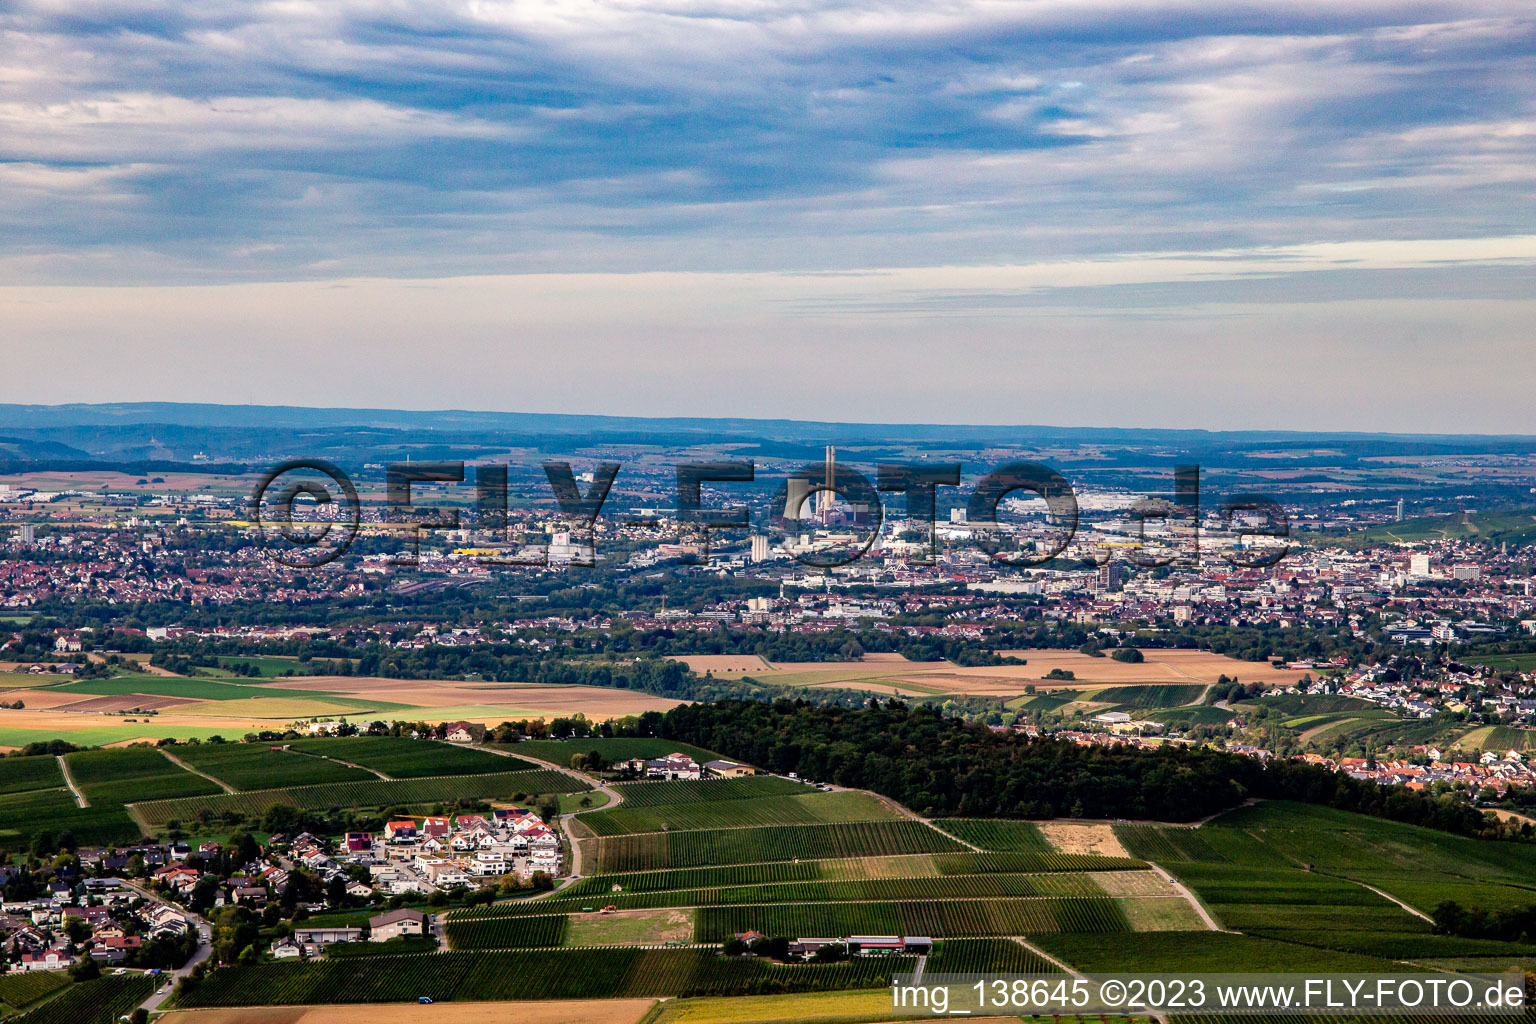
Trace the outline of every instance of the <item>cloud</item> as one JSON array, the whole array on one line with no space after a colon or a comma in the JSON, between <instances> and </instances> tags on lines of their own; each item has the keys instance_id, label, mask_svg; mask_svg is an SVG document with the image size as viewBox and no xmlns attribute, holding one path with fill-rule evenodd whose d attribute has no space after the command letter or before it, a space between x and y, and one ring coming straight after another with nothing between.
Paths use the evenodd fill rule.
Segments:
<instances>
[{"instance_id":1,"label":"cloud","mask_svg":"<svg viewBox=\"0 0 1536 1024\"><path fill-rule=\"evenodd\" d=\"M1439 337L1490 351L1518 343L1507 316L1536 235L1536 18L1527 0L18 0L0 11L0 272L10 285L172 288L175 319L121 335L119 292L89 292L100 330L68 322L152 365L200 366L179 324L204 327L211 356L199 372L233 364L218 340L235 332L225 315L195 312L222 285L427 279L583 282L568 312L548 312L540 343L590 354L600 333L610 353L644 350L673 331L758 338L763 359L810 321L864 338L863 322L900 325L905 359L929 343L995 359L1006 334L1040 326L1084 342L1108 321L1129 340L1195 347L1209 324L1239 319L1271 341L1290 326L1317 345L1340 334L1319 318L1330 309L1359 331L1377 317L1383 338L1432 337L1409 326L1429 301ZM669 307L644 326L595 298L594 284L666 271L668 289L720 302L720 287L738 288L758 327ZM441 331L491 339L483 305L436 307ZM302 320L260 319L271 330L317 339ZM856 354L874 343L852 340L835 365L858 374ZM28 337L48 351L56 334L36 319ZM643 289L603 286L642 305L658 301ZM304 294L306 303L358 292L359 285ZM1376 382L1359 376L1353 395L1375 394Z\"/></svg>"}]
</instances>

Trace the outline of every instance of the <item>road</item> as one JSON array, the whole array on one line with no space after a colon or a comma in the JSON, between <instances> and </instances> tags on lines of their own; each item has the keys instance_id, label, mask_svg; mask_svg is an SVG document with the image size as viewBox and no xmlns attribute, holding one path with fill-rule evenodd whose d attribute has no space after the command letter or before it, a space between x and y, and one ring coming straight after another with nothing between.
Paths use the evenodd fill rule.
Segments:
<instances>
[{"instance_id":1,"label":"road","mask_svg":"<svg viewBox=\"0 0 1536 1024\"><path fill-rule=\"evenodd\" d=\"M488 745L454 744L506 757L517 758L550 769L558 771L581 781L608 797L607 803L589 810L606 810L614 808L623 802L623 796L618 790L580 771L518 752L496 749ZM584 811L578 811L560 815L557 821L562 824L570 851L569 872L556 892L582 877L581 849L573 830L569 827L571 820Z\"/></svg>"},{"instance_id":2,"label":"road","mask_svg":"<svg viewBox=\"0 0 1536 1024\"><path fill-rule=\"evenodd\" d=\"M518 752L499 749L486 745L462 744L449 744L479 750L499 756L520 759L547 769L555 770L581 781L608 798L605 804L587 810L595 811L615 808L623 802L623 793L605 783L577 770ZM555 890L528 899L550 898L582 877L581 847L571 826L572 820L584 810L560 815L557 820L562 826L570 853L568 874L560 879Z\"/></svg>"},{"instance_id":3,"label":"road","mask_svg":"<svg viewBox=\"0 0 1536 1024\"><path fill-rule=\"evenodd\" d=\"M1181 895L1192 907L1210 931L1224 931L1200 900L1189 889L1176 879L1166 870L1155 862L1145 862Z\"/></svg>"},{"instance_id":4,"label":"road","mask_svg":"<svg viewBox=\"0 0 1536 1024\"><path fill-rule=\"evenodd\" d=\"M163 755L170 761L186 771L204 778L218 786L227 794L233 794L237 792L234 787L208 773L194 767L176 756L167 748L158 748Z\"/></svg>"},{"instance_id":5,"label":"road","mask_svg":"<svg viewBox=\"0 0 1536 1024\"><path fill-rule=\"evenodd\" d=\"M78 806L83 809L89 807L89 801L78 787L72 777L66 760L63 755L57 755L57 761L66 784L73 794Z\"/></svg>"},{"instance_id":6,"label":"road","mask_svg":"<svg viewBox=\"0 0 1536 1024\"><path fill-rule=\"evenodd\" d=\"M199 938L198 946L192 957L183 966L160 976L164 983L140 1006L150 1013L157 1012L174 990L175 983L191 974L196 967L212 955L211 938L211 927L204 918L178 905L177 910L183 913L197 930ZM165 902L158 895L128 879L120 879L124 887L152 901Z\"/></svg>"}]
</instances>

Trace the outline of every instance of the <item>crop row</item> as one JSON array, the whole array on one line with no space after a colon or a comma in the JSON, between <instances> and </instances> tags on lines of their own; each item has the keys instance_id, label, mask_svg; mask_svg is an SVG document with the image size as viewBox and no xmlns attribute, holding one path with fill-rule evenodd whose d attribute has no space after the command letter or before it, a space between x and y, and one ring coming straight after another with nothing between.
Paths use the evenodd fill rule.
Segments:
<instances>
[{"instance_id":1,"label":"crop row","mask_svg":"<svg viewBox=\"0 0 1536 1024\"><path fill-rule=\"evenodd\" d=\"M295 741L291 746L296 750L351 762L398 779L448 775L481 774L526 769L536 767L532 762L471 748L454 746L444 743L399 737L372 736L344 738L323 738Z\"/></svg>"},{"instance_id":2,"label":"crop row","mask_svg":"<svg viewBox=\"0 0 1536 1024\"><path fill-rule=\"evenodd\" d=\"M586 788L584 784L564 772L544 769L477 775L385 781L380 779L169 800L144 801L135 806L148 822L160 825L173 819L192 820L203 814L239 813L248 817L258 817L271 807L280 804L315 810L336 807L382 807L472 799L508 798L513 796L573 792Z\"/></svg>"},{"instance_id":3,"label":"crop row","mask_svg":"<svg viewBox=\"0 0 1536 1024\"><path fill-rule=\"evenodd\" d=\"M1004 974L1053 973L1060 970L1047 960L1013 940L997 938L945 939L938 942L935 952L928 960L925 973L940 974L993 973Z\"/></svg>"},{"instance_id":4,"label":"crop row","mask_svg":"<svg viewBox=\"0 0 1536 1024\"><path fill-rule=\"evenodd\" d=\"M1103 897L1068 899L975 899L823 904L782 904L702 908L697 915L697 941L718 941L751 929L770 935L811 936L837 936L857 934L893 934L947 936L1002 936L1049 932L1117 932L1129 930L1126 921L1115 901Z\"/></svg>"},{"instance_id":5,"label":"crop row","mask_svg":"<svg viewBox=\"0 0 1536 1024\"><path fill-rule=\"evenodd\" d=\"M120 805L110 804L79 808L73 796L66 788L36 790L0 795L0 850L26 849L35 841L48 848L53 848L66 832L80 845L110 845L128 842L140 838L140 831Z\"/></svg>"},{"instance_id":6,"label":"crop row","mask_svg":"<svg viewBox=\"0 0 1536 1024\"><path fill-rule=\"evenodd\" d=\"M0 976L0 1000L12 1008L22 1008L70 984L70 978L63 972L45 971L12 971Z\"/></svg>"},{"instance_id":7,"label":"crop row","mask_svg":"<svg viewBox=\"0 0 1536 1024\"><path fill-rule=\"evenodd\" d=\"M596 839L596 868L603 872L621 872L654 868L756 863L765 861L890 855L958 850L961 844L917 821L898 821L819 825L809 825L656 833Z\"/></svg>"},{"instance_id":8,"label":"crop row","mask_svg":"<svg viewBox=\"0 0 1536 1024\"><path fill-rule=\"evenodd\" d=\"M145 975L137 974L118 977L105 977L76 983L54 998L19 1016L10 1018L8 1024L111 1024L149 997L155 989L155 980Z\"/></svg>"},{"instance_id":9,"label":"crop row","mask_svg":"<svg viewBox=\"0 0 1536 1024\"><path fill-rule=\"evenodd\" d=\"M1024 821L992 819L956 819L939 819L934 823L946 832L985 850L999 852L1014 852L1025 851L1048 852L1053 849L1037 826L1030 822Z\"/></svg>"},{"instance_id":10,"label":"crop row","mask_svg":"<svg viewBox=\"0 0 1536 1024\"><path fill-rule=\"evenodd\" d=\"M616 893L662 892L688 888L718 888L799 881L919 878L981 874L1053 873L1145 868L1143 861L1081 854L1035 853L981 854L971 853L943 853L874 858L785 861L678 869L665 869L587 876L565 891L573 898Z\"/></svg>"},{"instance_id":11,"label":"crop row","mask_svg":"<svg viewBox=\"0 0 1536 1024\"><path fill-rule=\"evenodd\" d=\"M556 947L563 945L567 931L568 918L552 911L544 916L500 917L472 919L455 916L450 918L446 924L447 936L452 947L456 949L510 949Z\"/></svg>"},{"instance_id":12,"label":"crop row","mask_svg":"<svg viewBox=\"0 0 1536 1024\"><path fill-rule=\"evenodd\" d=\"M845 792L827 794L803 792L797 795L636 807L625 805L612 810L582 816L581 823L600 836L677 830L868 821L899 821L898 815L882 802L865 793Z\"/></svg>"},{"instance_id":13,"label":"crop row","mask_svg":"<svg viewBox=\"0 0 1536 1024\"><path fill-rule=\"evenodd\" d=\"M1146 863L1138 859L1088 854L1075 854L1051 852L1002 852L988 853L941 854L934 858L936 869L942 875L999 872L1067 872L1129 870L1147 868Z\"/></svg>"},{"instance_id":14,"label":"crop row","mask_svg":"<svg viewBox=\"0 0 1536 1024\"><path fill-rule=\"evenodd\" d=\"M910 972L916 961L909 957L869 958L833 965L780 965L754 958L724 958L707 949L653 950L630 948L596 948L567 950L471 951L392 957L387 971L368 958L226 967L213 972L178 996L178 1007L210 1007L415 1001L561 999L757 994L885 987L893 973Z\"/></svg>"},{"instance_id":15,"label":"crop row","mask_svg":"<svg viewBox=\"0 0 1536 1024\"><path fill-rule=\"evenodd\" d=\"M699 802L711 803L720 801L800 794L815 792L802 783L774 776L762 776L731 779L711 779L695 781L660 781L625 783L616 785L626 807L648 807Z\"/></svg>"},{"instance_id":16,"label":"crop row","mask_svg":"<svg viewBox=\"0 0 1536 1024\"><path fill-rule=\"evenodd\" d=\"M931 899L961 897L1092 897L1104 894L1086 875L1069 873L1034 874L1001 874L916 878L887 878L840 881L800 881L725 887L684 888L665 891L598 893L591 896L517 901L476 908L455 916L455 920L573 912L584 907L613 905L619 909L649 909L673 906L721 906L760 903Z\"/></svg>"},{"instance_id":17,"label":"crop row","mask_svg":"<svg viewBox=\"0 0 1536 1024\"><path fill-rule=\"evenodd\" d=\"M65 784L56 758L52 756L32 756L28 757L0 757L0 794L59 787Z\"/></svg>"},{"instance_id":18,"label":"crop row","mask_svg":"<svg viewBox=\"0 0 1536 1024\"><path fill-rule=\"evenodd\" d=\"M72 753L66 757L71 776L92 804L120 804L130 802L145 793L154 793L163 798L186 797L221 792L218 785L175 764L158 750L149 747L95 749Z\"/></svg>"},{"instance_id":19,"label":"crop row","mask_svg":"<svg viewBox=\"0 0 1536 1024\"><path fill-rule=\"evenodd\" d=\"M283 750L270 744L224 743L179 746L175 754L184 762L219 779L237 790L252 790L376 779L371 773L320 758Z\"/></svg>"}]
</instances>

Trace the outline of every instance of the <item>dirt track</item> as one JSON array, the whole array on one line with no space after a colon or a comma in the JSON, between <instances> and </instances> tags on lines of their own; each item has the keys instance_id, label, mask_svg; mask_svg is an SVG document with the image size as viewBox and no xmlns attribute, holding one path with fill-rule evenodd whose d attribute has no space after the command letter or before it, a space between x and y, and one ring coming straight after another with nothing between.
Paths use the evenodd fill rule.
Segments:
<instances>
[{"instance_id":1,"label":"dirt track","mask_svg":"<svg viewBox=\"0 0 1536 1024\"><path fill-rule=\"evenodd\" d=\"M472 1002L438 1003L430 1005L404 1004L380 1004L242 1008L175 1011L159 1019L165 1024L567 1024L578 1021L584 1024L634 1024L653 1006L653 999L615 1000Z\"/></svg>"}]
</instances>

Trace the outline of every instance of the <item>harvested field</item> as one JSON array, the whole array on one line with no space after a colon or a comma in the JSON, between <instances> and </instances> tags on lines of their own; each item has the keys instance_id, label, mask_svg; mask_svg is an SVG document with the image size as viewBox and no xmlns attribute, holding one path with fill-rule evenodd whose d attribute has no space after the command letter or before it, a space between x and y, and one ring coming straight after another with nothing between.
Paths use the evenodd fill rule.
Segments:
<instances>
[{"instance_id":1,"label":"harvested field","mask_svg":"<svg viewBox=\"0 0 1536 1024\"><path fill-rule=\"evenodd\" d=\"M165 1024L566 1024L575 1020L588 1024L635 1024L655 1003L648 999L589 1000L437 1003L432 1005L397 1004L277 1007L256 1007L232 1009L179 1010L159 1019Z\"/></svg>"},{"instance_id":2,"label":"harvested field","mask_svg":"<svg viewBox=\"0 0 1536 1024\"><path fill-rule=\"evenodd\" d=\"M363 699L372 699L426 709L486 705L506 705L510 708L550 715L582 711L592 718L604 718L642 713L649 710L665 711L681 702L634 691L588 686L526 683L474 683L459 681L400 680L375 677L327 677L282 678L281 685L288 689L316 691Z\"/></svg>"},{"instance_id":3,"label":"harvested field","mask_svg":"<svg viewBox=\"0 0 1536 1024\"><path fill-rule=\"evenodd\" d=\"M773 670L762 658L755 655L690 655L669 659L684 663L691 670L700 674L711 672L717 675L755 673L765 673Z\"/></svg>"},{"instance_id":4,"label":"harvested field","mask_svg":"<svg viewBox=\"0 0 1536 1024\"><path fill-rule=\"evenodd\" d=\"M74 713L116 713L130 711L147 711L200 703L186 698L140 694L128 694L96 697L65 705L56 706L56 710Z\"/></svg>"},{"instance_id":5,"label":"harvested field","mask_svg":"<svg viewBox=\"0 0 1536 1024\"><path fill-rule=\"evenodd\" d=\"M1119 662L1111 658L1093 658L1075 651L1032 649L998 652L1003 655L1024 658L1038 678L1056 667L1074 671L1078 681L1128 683L1214 683L1221 674L1247 681L1271 684L1293 684L1305 674L1304 670L1276 669L1267 662L1248 662L1207 651L1141 648L1145 661L1138 664ZM995 669L963 669L962 672L983 671L999 671Z\"/></svg>"},{"instance_id":6,"label":"harvested field","mask_svg":"<svg viewBox=\"0 0 1536 1024\"><path fill-rule=\"evenodd\" d=\"M8 702L21 701L27 710L50 710L81 702L81 694L76 692L49 690L24 689L6 691L4 699Z\"/></svg>"},{"instance_id":7,"label":"harvested field","mask_svg":"<svg viewBox=\"0 0 1536 1024\"><path fill-rule=\"evenodd\" d=\"M1129 856L1109 824L1085 824L1051 821L1037 823L1039 830L1056 850L1066 853L1124 857Z\"/></svg>"},{"instance_id":8,"label":"harvested field","mask_svg":"<svg viewBox=\"0 0 1536 1024\"><path fill-rule=\"evenodd\" d=\"M857 689L886 694L924 694L962 693L991 696L1019 696L1027 685L1085 694L1105 687L1144 684L1202 685L1214 683L1221 674L1247 682L1294 683L1304 672L1272 668L1268 663L1246 662L1205 651L1143 649L1145 662L1133 664L1106 658L1093 658L1072 650L1026 650L999 652L1027 660L1026 666L961 667L948 662L911 662L896 656L867 656L859 662L774 662L772 673L760 678L785 685ZM1044 678L1053 668L1073 672L1074 680L1049 680Z\"/></svg>"}]
</instances>

